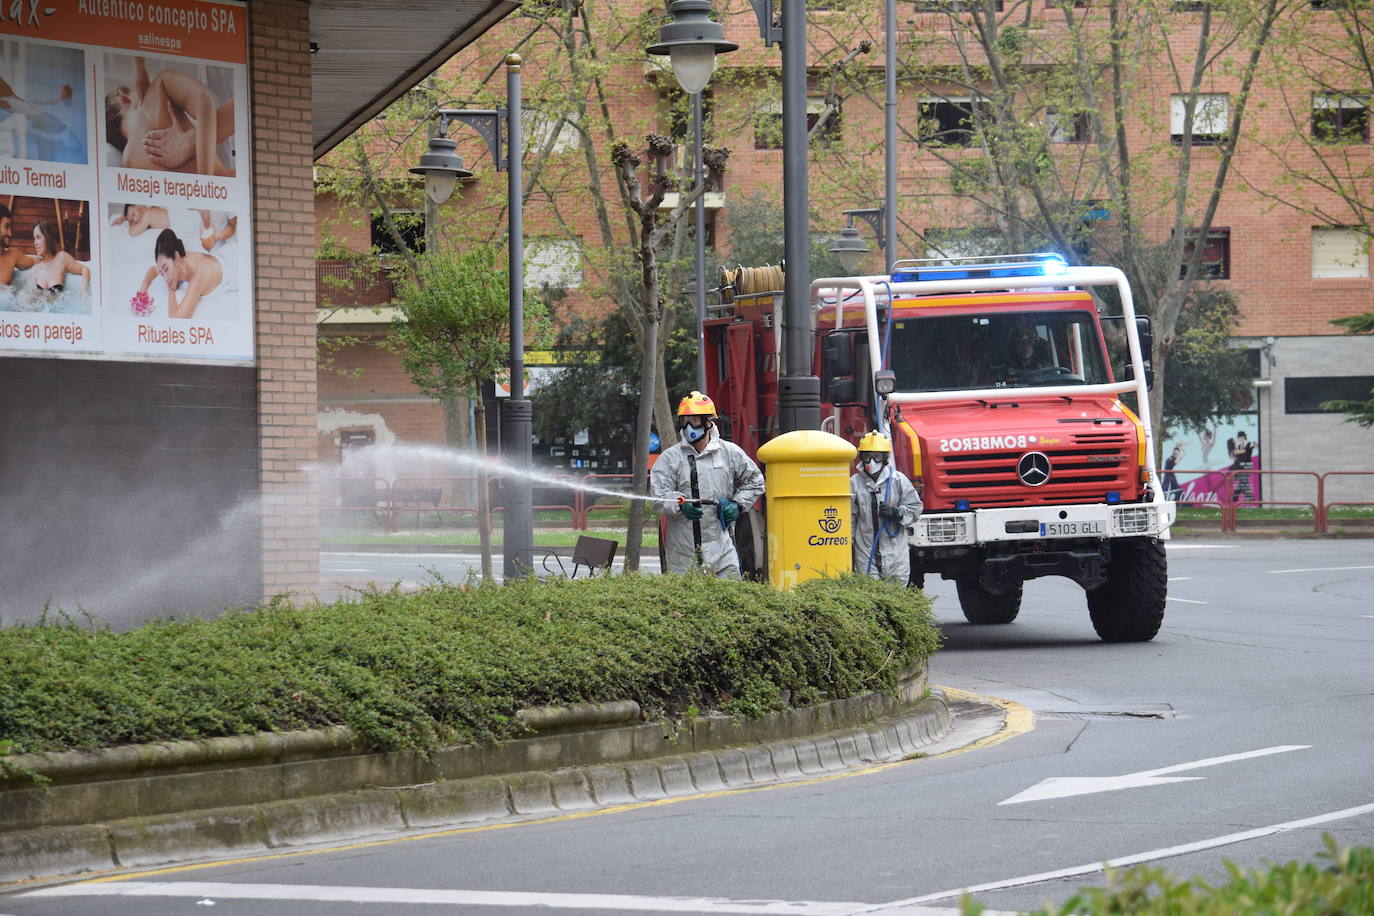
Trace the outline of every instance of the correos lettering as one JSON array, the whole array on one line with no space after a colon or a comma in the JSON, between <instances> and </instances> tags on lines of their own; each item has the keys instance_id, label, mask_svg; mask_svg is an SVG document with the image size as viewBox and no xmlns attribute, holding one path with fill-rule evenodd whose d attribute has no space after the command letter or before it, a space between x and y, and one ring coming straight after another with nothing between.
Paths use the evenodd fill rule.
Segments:
<instances>
[{"instance_id":1,"label":"correos lettering","mask_svg":"<svg viewBox=\"0 0 1374 916\"><path fill-rule=\"evenodd\" d=\"M808 538L808 545L813 546L847 546L849 543L849 539L843 536L835 537L826 537L813 535Z\"/></svg>"}]
</instances>

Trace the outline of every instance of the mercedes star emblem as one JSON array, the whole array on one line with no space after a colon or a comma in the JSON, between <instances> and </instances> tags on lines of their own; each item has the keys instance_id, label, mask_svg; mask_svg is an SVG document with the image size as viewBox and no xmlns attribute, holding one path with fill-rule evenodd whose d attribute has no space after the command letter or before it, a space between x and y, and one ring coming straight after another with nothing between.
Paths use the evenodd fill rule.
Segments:
<instances>
[{"instance_id":1,"label":"mercedes star emblem","mask_svg":"<svg viewBox=\"0 0 1374 916\"><path fill-rule=\"evenodd\" d=\"M1041 452L1036 451L1023 454L1018 463L1017 471L1019 479L1026 485L1034 487L1045 484L1049 480L1051 465L1048 456Z\"/></svg>"}]
</instances>

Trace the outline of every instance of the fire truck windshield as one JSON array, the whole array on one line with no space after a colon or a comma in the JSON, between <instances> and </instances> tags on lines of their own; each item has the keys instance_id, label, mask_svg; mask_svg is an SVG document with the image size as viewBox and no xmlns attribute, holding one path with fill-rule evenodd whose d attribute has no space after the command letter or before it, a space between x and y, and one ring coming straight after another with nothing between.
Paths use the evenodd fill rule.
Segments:
<instances>
[{"instance_id":1,"label":"fire truck windshield","mask_svg":"<svg viewBox=\"0 0 1374 916\"><path fill-rule=\"evenodd\" d=\"M912 392L1101 383L1109 381L1096 322L1091 312L1062 311L1027 311L898 318L893 322L888 364L896 376L896 390Z\"/></svg>"}]
</instances>

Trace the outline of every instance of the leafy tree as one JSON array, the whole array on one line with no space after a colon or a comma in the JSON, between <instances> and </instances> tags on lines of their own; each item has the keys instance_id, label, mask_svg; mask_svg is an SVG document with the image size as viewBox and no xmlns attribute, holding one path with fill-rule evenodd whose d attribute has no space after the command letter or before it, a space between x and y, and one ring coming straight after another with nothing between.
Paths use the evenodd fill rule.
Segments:
<instances>
[{"instance_id":1,"label":"leafy tree","mask_svg":"<svg viewBox=\"0 0 1374 916\"><path fill-rule=\"evenodd\" d=\"M535 435L543 441L569 440L584 429L592 441L610 444L622 457L631 457L635 411L640 389L638 375L640 356L623 313L613 312L600 323L578 321L563 330L554 348L565 366L532 393ZM665 349L665 370L669 391L685 391L695 385L695 337L687 328L675 328ZM664 445L672 443L673 430L658 430Z\"/></svg>"},{"instance_id":2,"label":"leafy tree","mask_svg":"<svg viewBox=\"0 0 1374 916\"><path fill-rule=\"evenodd\" d=\"M417 260L415 273L402 284L395 303L399 313L392 323L393 343L409 376L421 391L441 401L457 396L477 397L482 383L496 376L509 359L509 275L499 263L500 248L483 244L460 251L433 249ZM489 475L485 462L478 467L478 521L483 579L492 578ZM547 337L543 308L535 301L525 311L527 338L537 346ZM486 455L486 427L482 399L476 397L478 454Z\"/></svg>"},{"instance_id":3,"label":"leafy tree","mask_svg":"<svg viewBox=\"0 0 1374 916\"><path fill-rule=\"evenodd\" d=\"M1245 178L1248 187L1269 200L1312 217L1316 224L1354 228L1363 233L1367 244L1374 236L1374 162L1368 155L1370 118L1374 105L1374 7L1364 2L1299 4L1278 25L1264 76L1267 88L1279 99L1271 111L1288 129L1257 133L1253 141L1270 156L1270 168Z\"/></svg>"},{"instance_id":4,"label":"leafy tree","mask_svg":"<svg viewBox=\"0 0 1374 916\"><path fill-rule=\"evenodd\" d=\"M897 205L903 224L965 231L963 238L944 231L920 239L927 252L965 251L990 243L1002 251L1057 250L1073 263L1114 263L1126 273L1140 310L1152 316L1156 333L1155 372L1167 392L1168 363L1192 289L1204 280L1202 246L1229 180L1238 143L1246 136L1251 98L1277 20L1301 4L1296 0L1210 0L1185 16L1176 14L1174 0L1105 0L1084 6L1057 0L1064 26L1045 29L1033 14L1042 3L975 0L934 15L941 27L918 29L901 53L899 80L920 94L919 119L899 119L900 143L923 151L906 165L910 188ZM874 143L832 150L812 193L873 205L874 189L881 186ZM840 89L876 100L878 72L846 70ZM1182 124L1172 131L1164 93L1181 103ZM1152 399L1154 426L1161 427L1166 397ZM1213 87L1226 86L1224 109ZM1154 264L1163 245L1164 267ZM1105 210L1110 220L1091 218Z\"/></svg>"},{"instance_id":5,"label":"leafy tree","mask_svg":"<svg viewBox=\"0 0 1374 916\"><path fill-rule=\"evenodd\" d=\"M1347 422L1353 422L1365 428L1374 428L1374 388L1369 399L1364 401L1341 399L1321 403L1322 409L1348 413ZM1332 324L1342 327L1350 334L1374 334L1374 312L1370 312L1334 320Z\"/></svg>"},{"instance_id":6,"label":"leafy tree","mask_svg":"<svg viewBox=\"0 0 1374 916\"><path fill-rule=\"evenodd\" d=\"M664 344L659 343L666 310L661 288L662 273L659 253L665 240L703 189L682 195L678 205L665 218L659 208L670 184L664 157L671 152L671 140L658 134L647 137L649 154L654 160L646 190L642 185L638 173L643 161L622 142L613 143L611 154L622 198L637 217L638 225L635 237L639 244L631 255L640 272L640 281L636 286L641 296L636 313L640 328L637 342L641 348L639 401L635 424L635 446L632 463L633 487L639 493L648 493L648 444L655 411L656 391L650 380L665 381L661 368ZM626 549L626 569L637 570L640 555L645 503L636 499L630 504ZM703 155L704 160L713 174L723 165L724 157L714 158ZM660 431L672 428L671 414L660 408Z\"/></svg>"}]
</instances>

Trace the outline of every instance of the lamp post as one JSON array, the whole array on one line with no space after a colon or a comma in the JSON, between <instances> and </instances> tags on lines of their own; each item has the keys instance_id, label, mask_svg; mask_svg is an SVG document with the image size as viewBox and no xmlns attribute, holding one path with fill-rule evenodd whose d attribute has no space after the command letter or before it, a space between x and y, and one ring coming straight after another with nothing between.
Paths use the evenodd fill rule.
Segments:
<instances>
[{"instance_id":1,"label":"lamp post","mask_svg":"<svg viewBox=\"0 0 1374 916\"><path fill-rule=\"evenodd\" d=\"M814 319L810 307L810 264L808 154L806 86L805 0L751 0L766 46L778 43L782 45L782 90L784 213L784 318L785 326L783 375L778 385L778 418L782 432L820 428L820 380L812 372L814 353ZM775 5L781 2L781 27L775 25Z\"/></svg>"},{"instance_id":2,"label":"lamp post","mask_svg":"<svg viewBox=\"0 0 1374 916\"><path fill-rule=\"evenodd\" d=\"M889 208L881 208L851 209L842 212L848 217L846 228L842 229L840 237L829 251L837 256L845 270L852 274L858 270L862 257L871 250L863 240L854 224L855 218L861 218L873 228L878 248L886 253L886 273L891 274L892 262L884 232L884 216Z\"/></svg>"},{"instance_id":3,"label":"lamp post","mask_svg":"<svg viewBox=\"0 0 1374 916\"><path fill-rule=\"evenodd\" d=\"M532 462L532 403L524 397L523 278L523 224L521 96L521 57L517 54L507 55L507 106L496 110L440 109L434 115L439 121L438 135L430 139L428 149L412 172L426 177L426 193L438 204L449 198L458 179L472 177L455 151L456 143L444 136L449 124L456 121L472 126L487 142L496 169L508 172L508 214L510 359L511 394L500 405L500 453L504 465L513 468L528 468ZM533 547L531 487L507 475L504 482L503 512L504 516L503 569L505 579L530 572ZM503 127L506 135L503 152Z\"/></svg>"},{"instance_id":4,"label":"lamp post","mask_svg":"<svg viewBox=\"0 0 1374 916\"><path fill-rule=\"evenodd\" d=\"M673 72L681 88L691 97L693 110L694 140L693 150L694 190L698 195L694 205L695 238L694 272L697 349L697 391L706 391L704 322L706 317L706 286L704 272L704 252L703 129L702 93L713 71L715 55L737 50L738 44L723 39L723 26L709 18L712 10L709 0L675 0L670 7L671 21L661 26L659 43L646 49L650 55L669 55Z\"/></svg>"}]
</instances>

